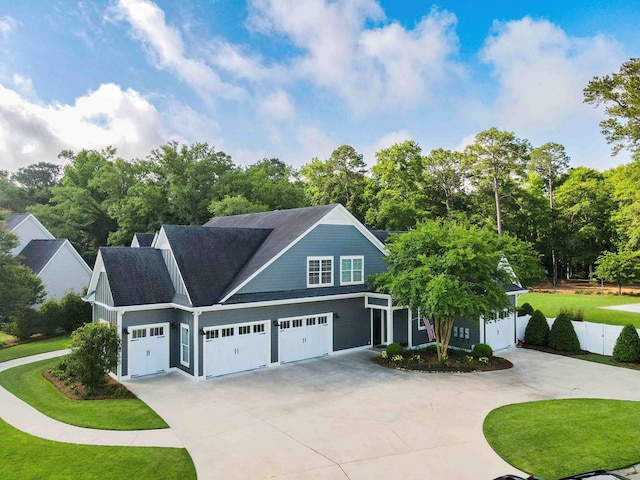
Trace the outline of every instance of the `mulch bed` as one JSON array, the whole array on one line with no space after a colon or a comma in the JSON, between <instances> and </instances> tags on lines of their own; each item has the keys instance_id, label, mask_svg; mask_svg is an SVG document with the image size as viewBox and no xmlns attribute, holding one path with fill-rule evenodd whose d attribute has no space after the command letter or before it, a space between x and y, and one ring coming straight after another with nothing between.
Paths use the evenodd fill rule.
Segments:
<instances>
[{"instance_id":1,"label":"mulch bed","mask_svg":"<svg viewBox=\"0 0 640 480\"><path fill-rule=\"evenodd\" d=\"M407 352L404 362L395 362L383 359L379 356L374 358L374 362L383 367L400 370L406 370L439 373L463 373L493 371L507 369L514 366L509 360L499 357L492 357L487 365L481 364L475 359L470 363L465 362L464 356L458 357L450 357L447 365L443 365L438 359L436 354L421 354L421 359L417 361L407 359L416 352Z\"/></svg>"},{"instance_id":2,"label":"mulch bed","mask_svg":"<svg viewBox=\"0 0 640 480\"><path fill-rule=\"evenodd\" d=\"M111 377L106 375L106 383L98 387L94 394L90 396L86 396L86 388L81 384L77 383L73 385L76 388L72 388L72 385L68 385L53 374L50 369L43 371L42 376L51 383L64 395L69 399L78 400L93 400L116 399L136 399L136 395L131 392L123 385Z\"/></svg>"}]
</instances>

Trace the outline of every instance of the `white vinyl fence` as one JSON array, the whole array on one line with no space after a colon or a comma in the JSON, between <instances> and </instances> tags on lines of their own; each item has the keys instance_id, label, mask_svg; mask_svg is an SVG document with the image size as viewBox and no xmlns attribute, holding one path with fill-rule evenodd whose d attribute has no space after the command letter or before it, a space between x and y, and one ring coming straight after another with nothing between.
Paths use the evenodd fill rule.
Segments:
<instances>
[{"instance_id":1,"label":"white vinyl fence","mask_svg":"<svg viewBox=\"0 0 640 480\"><path fill-rule=\"evenodd\" d=\"M594 323L585 321L581 322L572 321L582 349L594 353L611 356L618 337L623 328L622 326ZM516 335L517 339L524 339L524 335L530 316L525 316L517 317L516 324ZM553 324L556 318L547 318L550 328Z\"/></svg>"}]
</instances>

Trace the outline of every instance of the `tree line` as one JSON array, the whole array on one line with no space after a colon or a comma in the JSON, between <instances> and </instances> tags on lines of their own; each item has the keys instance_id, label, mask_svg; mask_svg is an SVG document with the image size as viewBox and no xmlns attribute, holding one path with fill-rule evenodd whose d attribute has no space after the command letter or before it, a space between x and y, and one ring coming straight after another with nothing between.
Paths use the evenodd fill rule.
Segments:
<instances>
[{"instance_id":1,"label":"tree line","mask_svg":"<svg viewBox=\"0 0 640 480\"><path fill-rule=\"evenodd\" d=\"M235 164L231 156L204 143L185 145L173 141L159 147L142 159L120 159L115 148L60 152L64 167L43 161L12 172L0 171L0 210L33 213L56 237L69 239L87 261L92 262L100 245L128 245L136 232L156 232L162 224L201 225L214 216L291 208L340 202L357 218L373 228L404 231L430 219L461 220L530 242L553 278L588 277L604 255L640 251L640 111L639 95L640 59L631 59L613 76L595 77L584 90L585 102L606 107L607 119L600 124L606 137L614 146L614 153L623 147L633 151L633 162L603 171L577 166L570 168L570 159L563 145L551 142L536 147L512 132L491 128L477 134L474 143L461 152L438 148L425 153L415 141L407 141L378 151L370 171L361 154L348 144L337 147L327 159L314 158L298 170L276 158L266 158L246 167Z\"/></svg>"}]
</instances>

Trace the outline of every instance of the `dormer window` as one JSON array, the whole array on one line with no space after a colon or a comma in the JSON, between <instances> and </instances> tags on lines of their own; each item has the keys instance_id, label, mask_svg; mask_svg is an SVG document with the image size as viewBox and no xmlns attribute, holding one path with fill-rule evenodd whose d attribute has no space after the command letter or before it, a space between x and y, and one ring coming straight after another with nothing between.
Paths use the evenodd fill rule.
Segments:
<instances>
[{"instance_id":1,"label":"dormer window","mask_svg":"<svg viewBox=\"0 0 640 480\"><path fill-rule=\"evenodd\" d=\"M307 275L308 273L307 287L320 287L333 286L333 257L327 256L329 257L307 257Z\"/></svg>"},{"instance_id":2,"label":"dormer window","mask_svg":"<svg viewBox=\"0 0 640 480\"><path fill-rule=\"evenodd\" d=\"M341 256L340 259L341 269L340 284L343 285L364 284L364 256Z\"/></svg>"}]
</instances>

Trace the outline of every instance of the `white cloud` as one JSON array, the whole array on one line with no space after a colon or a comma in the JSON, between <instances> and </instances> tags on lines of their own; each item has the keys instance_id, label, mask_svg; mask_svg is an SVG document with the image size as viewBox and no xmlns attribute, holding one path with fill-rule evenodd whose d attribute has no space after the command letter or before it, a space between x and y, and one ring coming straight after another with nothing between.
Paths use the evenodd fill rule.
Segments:
<instances>
[{"instance_id":1,"label":"white cloud","mask_svg":"<svg viewBox=\"0 0 640 480\"><path fill-rule=\"evenodd\" d=\"M144 156L167 139L160 116L154 106L133 89L123 90L115 84L103 84L96 90L76 99L75 104L33 104L15 91L0 85L0 156L3 160L3 168L14 170L23 166L41 161L55 162L58 153L63 149L101 149L110 145L117 147L119 155L125 158Z\"/></svg>"},{"instance_id":2,"label":"white cloud","mask_svg":"<svg viewBox=\"0 0 640 480\"><path fill-rule=\"evenodd\" d=\"M120 0L113 8L116 19L128 21L131 26L133 36L145 46L149 58L156 68L169 70L185 82L195 91L206 98L212 95L216 97L238 99L245 95L245 91L240 87L224 82L216 72L202 59L189 56L179 29L166 25L164 12L155 3L145 0Z\"/></svg>"},{"instance_id":3,"label":"white cloud","mask_svg":"<svg viewBox=\"0 0 640 480\"><path fill-rule=\"evenodd\" d=\"M454 15L434 8L412 29L407 29L395 22L380 24L385 20L384 13L377 2L370 0L347 0L332 2L324 0L312 0L301 2L294 0L254 0L248 24L256 30L267 35L279 34L284 36L303 52L292 60L293 75L330 91L347 102L352 109L359 113L392 108L412 108L428 99L433 89L443 81L447 74L457 75L459 67L450 61L448 57L456 52L458 42L454 30L457 19ZM381 26L371 28L372 21Z\"/></svg>"},{"instance_id":4,"label":"white cloud","mask_svg":"<svg viewBox=\"0 0 640 480\"><path fill-rule=\"evenodd\" d=\"M296 114L295 108L289 95L283 89L279 89L264 97L260 102L259 107L261 112L265 119L270 121L277 120L289 120L294 118Z\"/></svg>"},{"instance_id":5,"label":"white cloud","mask_svg":"<svg viewBox=\"0 0 640 480\"><path fill-rule=\"evenodd\" d=\"M5 37L13 31L16 27L20 25L20 22L8 15L0 16L0 37Z\"/></svg>"}]
</instances>

